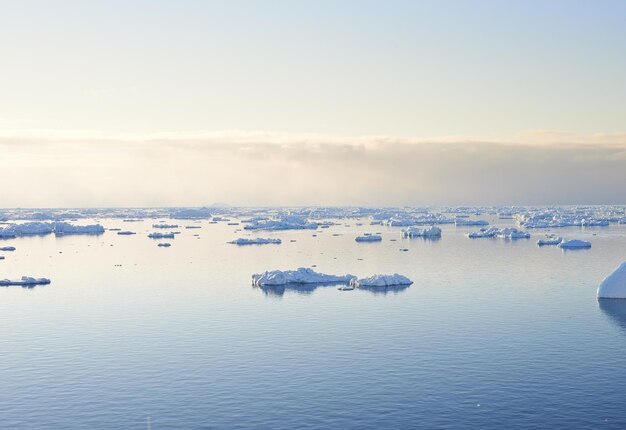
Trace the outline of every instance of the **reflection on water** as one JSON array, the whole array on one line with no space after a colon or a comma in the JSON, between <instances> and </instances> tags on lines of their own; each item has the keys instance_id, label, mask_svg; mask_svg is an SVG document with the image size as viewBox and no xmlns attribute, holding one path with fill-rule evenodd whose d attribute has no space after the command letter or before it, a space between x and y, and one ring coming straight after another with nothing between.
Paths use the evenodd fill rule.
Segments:
<instances>
[{"instance_id":1,"label":"reflection on water","mask_svg":"<svg viewBox=\"0 0 626 430\"><path fill-rule=\"evenodd\" d=\"M406 290L411 285L399 285L397 286L380 287L370 286L360 286L359 289L370 292L374 294L381 295L385 295L390 293L397 294Z\"/></svg>"},{"instance_id":2,"label":"reflection on water","mask_svg":"<svg viewBox=\"0 0 626 430\"><path fill-rule=\"evenodd\" d=\"M626 331L626 299L598 299L598 303L600 308L609 318L616 325Z\"/></svg>"},{"instance_id":3,"label":"reflection on water","mask_svg":"<svg viewBox=\"0 0 626 430\"><path fill-rule=\"evenodd\" d=\"M341 283L320 283L316 284L293 284L270 286L253 286L253 288L261 290L266 296L275 296L279 297L284 295L288 291L303 295L311 295L317 288L324 287L338 287L345 284ZM378 295L385 295L391 293L396 294L406 290L411 285L401 285L399 286L378 287L370 286L362 286L355 289L356 290L363 290Z\"/></svg>"}]
</instances>

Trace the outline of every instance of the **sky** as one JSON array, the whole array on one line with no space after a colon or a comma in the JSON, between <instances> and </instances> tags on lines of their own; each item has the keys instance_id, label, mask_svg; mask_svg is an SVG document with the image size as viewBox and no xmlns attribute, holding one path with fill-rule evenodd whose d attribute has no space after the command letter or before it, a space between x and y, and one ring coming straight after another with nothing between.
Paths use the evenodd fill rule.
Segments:
<instances>
[{"instance_id":1,"label":"sky","mask_svg":"<svg viewBox=\"0 0 626 430\"><path fill-rule=\"evenodd\" d=\"M0 185L0 207L87 206L196 206L221 202L236 205L362 205L626 203L626 25L626 1L578 1L574 0L290 1L63 1L0 1Z\"/></svg>"}]
</instances>

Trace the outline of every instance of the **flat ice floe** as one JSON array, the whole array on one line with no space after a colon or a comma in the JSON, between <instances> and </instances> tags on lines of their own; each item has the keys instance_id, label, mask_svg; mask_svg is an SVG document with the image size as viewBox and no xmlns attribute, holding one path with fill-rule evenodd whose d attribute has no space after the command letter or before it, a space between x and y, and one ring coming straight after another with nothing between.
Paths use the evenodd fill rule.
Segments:
<instances>
[{"instance_id":1,"label":"flat ice floe","mask_svg":"<svg viewBox=\"0 0 626 430\"><path fill-rule=\"evenodd\" d=\"M148 234L148 238L155 239L174 239L176 234L172 232L168 233L153 232L153 233Z\"/></svg>"},{"instance_id":2,"label":"flat ice floe","mask_svg":"<svg viewBox=\"0 0 626 430\"><path fill-rule=\"evenodd\" d=\"M169 247L172 245L169 243L160 243L159 242L158 247Z\"/></svg>"},{"instance_id":3,"label":"flat ice floe","mask_svg":"<svg viewBox=\"0 0 626 430\"><path fill-rule=\"evenodd\" d=\"M326 284L347 283L355 277L349 274L341 276L324 274L316 272L309 268L298 268L297 270L283 271L279 270L267 271L261 274L256 274L252 275L252 284L259 287L266 286L277 286L291 284Z\"/></svg>"},{"instance_id":4,"label":"flat ice floe","mask_svg":"<svg viewBox=\"0 0 626 430\"><path fill-rule=\"evenodd\" d=\"M489 225L489 222L485 220L478 220L462 219L459 219L455 220L455 225L458 226L485 226Z\"/></svg>"},{"instance_id":5,"label":"flat ice floe","mask_svg":"<svg viewBox=\"0 0 626 430\"><path fill-rule=\"evenodd\" d=\"M575 239L571 239L573 240L565 240L561 242L558 246L563 249L580 249L591 248L591 243L587 241Z\"/></svg>"},{"instance_id":6,"label":"flat ice floe","mask_svg":"<svg viewBox=\"0 0 626 430\"><path fill-rule=\"evenodd\" d=\"M479 230L474 232L470 232L468 235L469 238L491 238L493 237L500 232L500 229L499 229L495 227L491 227L489 228L482 228Z\"/></svg>"},{"instance_id":7,"label":"flat ice floe","mask_svg":"<svg viewBox=\"0 0 626 430\"><path fill-rule=\"evenodd\" d=\"M389 275L378 274L370 277L357 279L358 278L352 278L350 281L350 285L357 287L386 287L407 285L411 285L413 282L408 278L402 275L397 274Z\"/></svg>"},{"instance_id":8,"label":"flat ice floe","mask_svg":"<svg viewBox=\"0 0 626 430\"><path fill-rule=\"evenodd\" d=\"M0 251L15 251L16 249L15 247L11 246L6 246L4 247L0 247Z\"/></svg>"},{"instance_id":9,"label":"flat ice floe","mask_svg":"<svg viewBox=\"0 0 626 430\"><path fill-rule=\"evenodd\" d=\"M410 227L402 231L402 235L406 238L417 237L441 237L441 229L436 226L431 226L423 228L417 227Z\"/></svg>"},{"instance_id":10,"label":"flat ice floe","mask_svg":"<svg viewBox=\"0 0 626 430\"><path fill-rule=\"evenodd\" d=\"M598 289L597 294L597 298L614 299L626 299L626 262L624 262L602 281Z\"/></svg>"},{"instance_id":11,"label":"flat ice floe","mask_svg":"<svg viewBox=\"0 0 626 430\"><path fill-rule=\"evenodd\" d=\"M96 235L103 234L105 230L103 226L99 224L90 225L82 226L78 226L63 222L55 222L54 225L54 231L55 235Z\"/></svg>"},{"instance_id":12,"label":"flat ice floe","mask_svg":"<svg viewBox=\"0 0 626 430\"><path fill-rule=\"evenodd\" d=\"M252 239L242 238L236 239L227 243L238 245L253 245L276 244L280 244L282 243L281 239L275 238L256 238Z\"/></svg>"},{"instance_id":13,"label":"flat ice floe","mask_svg":"<svg viewBox=\"0 0 626 430\"><path fill-rule=\"evenodd\" d=\"M117 234L120 235L134 235L137 233L130 231L118 231Z\"/></svg>"},{"instance_id":14,"label":"flat ice floe","mask_svg":"<svg viewBox=\"0 0 626 430\"><path fill-rule=\"evenodd\" d=\"M382 241L382 236L380 235L364 234L366 235L358 236L355 239L356 242L375 242Z\"/></svg>"},{"instance_id":15,"label":"flat ice floe","mask_svg":"<svg viewBox=\"0 0 626 430\"><path fill-rule=\"evenodd\" d=\"M26 276L22 276L20 280L14 280L4 279L0 280L0 286L30 286L50 284L51 283L50 279L44 278L35 278Z\"/></svg>"},{"instance_id":16,"label":"flat ice floe","mask_svg":"<svg viewBox=\"0 0 626 430\"><path fill-rule=\"evenodd\" d=\"M553 234L548 234L544 239L540 239L537 241L537 245L542 246L551 246L558 245L563 241L563 237L557 236Z\"/></svg>"},{"instance_id":17,"label":"flat ice floe","mask_svg":"<svg viewBox=\"0 0 626 430\"><path fill-rule=\"evenodd\" d=\"M506 228L498 231L495 235L495 237L506 239L526 239L530 238L530 234L527 232L519 230L515 228Z\"/></svg>"},{"instance_id":18,"label":"flat ice floe","mask_svg":"<svg viewBox=\"0 0 626 430\"><path fill-rule=\"evenodd\" d=\"M177 224L168 224L162 223L160 224L153 224L152 226L153 228L164 229L175 229L179 227Z\"/></svg>"}]
</instances>

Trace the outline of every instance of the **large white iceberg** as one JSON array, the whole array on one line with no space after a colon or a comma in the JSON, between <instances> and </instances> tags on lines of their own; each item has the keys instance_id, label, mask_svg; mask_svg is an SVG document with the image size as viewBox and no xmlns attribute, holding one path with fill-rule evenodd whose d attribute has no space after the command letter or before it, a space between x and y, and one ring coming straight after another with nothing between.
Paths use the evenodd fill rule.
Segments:
<instances>
[{"instance_id":1,"label":"large white iceberg","mask_svg":"<svg viewBox=\"0 0 626 430\"><path fill-rule=\"evenodd\" d=\"M417 227L410 227L402 231L403 237L407 238L416 237L441 237L441 229L436 226L431 226L423 228Z\"/></svg>"},{"instance_id":2,"label":"large white iceberg","mask_svg":"<svg viewBox=\"0 0 626 430\"><path fill-rule=\"evenodd\" d=\"M591 248L591 242L575 239L571 239L573 240L566 240L561 242L558 246L563 249L580 249Z\"/></svg>"},{"instance_id":3,"label":"large white iceberg","mask_svg":"<svg viewBox=\"0 0 626 430\"><path fill-rule=\"evenodd\" d=\"M348 283L355 276L349 275L338 276L319 273L309 268L298 268L297 270L285 271L276 270L272 271L267 271L261 274L256 274L252 275L252 284L259 287L266 286L275 286L291 284L319 284Z\"/></svg>"},{"instance_id":4,"label":"large white iceberg","mask_svg":"<svg viewBox=\"0 0 626 430\"><path fill-rule=\"evenodd\" d=\"M242 238L236 239L227 243L238 245L253 245L274 244L282 244L281 239L275 238L256 238L252 239Z\"/></svg>"},{"instance_id":5,"label":"large white iceberg","mask_svg":"<svg viewBox=\"0 0 626 430\"><path fill-rule=\"evenodd\" d=\"M11 285L20 286L29 286L50 284L51 283L50 279L44 278L35 278L26 276L22 276L20 280L14 280L4 279L0 280L0 286L13 286Z\"/></svg>"},{"instance_id":6,"label":"large white iceberg","mask_svg":"<svg viewBox=\"0 0 626 430\"><path fill-rule=\"evenodd\" d=\"M364 235L355 237L355 241L360 242L373 242L382 241L382 236L380 235L376 235L366 234Z\"/></svg>"},{"instance_id":7,"label":"large white iceberg","mask_svg":"<svg viewBox=\"0 0 626 430\"><path fill-rule=\"evenodd\" d=\"M350 281L350 285L358 287L385 287L407 285L411 285L413 282L408 278L402 275L397 274L390 275L384 275L380 274L374 275L370 277L358 279L353 277Z\"/></svg>"},{"instance_id":8,"label":"large white iceberg","mask_svg":"<svg viewBox=\"0 0 626 430\"><path fill-rule=\"evenodd\" d=\"M597 298L618 299L626 299L626 260L613 272L602 281L598 289L597 294Z\"/></svg>"}]
</instances>

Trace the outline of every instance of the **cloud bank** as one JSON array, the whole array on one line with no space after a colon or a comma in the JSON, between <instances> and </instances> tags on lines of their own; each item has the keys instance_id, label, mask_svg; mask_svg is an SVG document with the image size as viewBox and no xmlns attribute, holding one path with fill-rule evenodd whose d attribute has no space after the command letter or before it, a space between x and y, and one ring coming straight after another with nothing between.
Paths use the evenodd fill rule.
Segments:
<instances>
[{"instance_id":1,"label":"cloud bank","mask_svg":"<svg viewBox=\"0 0 626 430\"><path fill-rule=\"evenodd\" d=\"M229 132L190 136L181 135L136 137L87 136L76 133L63 136L16 133L0 137L0 207L163 206L200 206L218 202L236 205L363 205L369 206L487 204L626 204L626 134L620 133L576 137L567 133L538 131L523 133L510 139L490 140L453 137L430 139L379 137L342 137L253 132Z\"/></svg>"}]
</instances>

